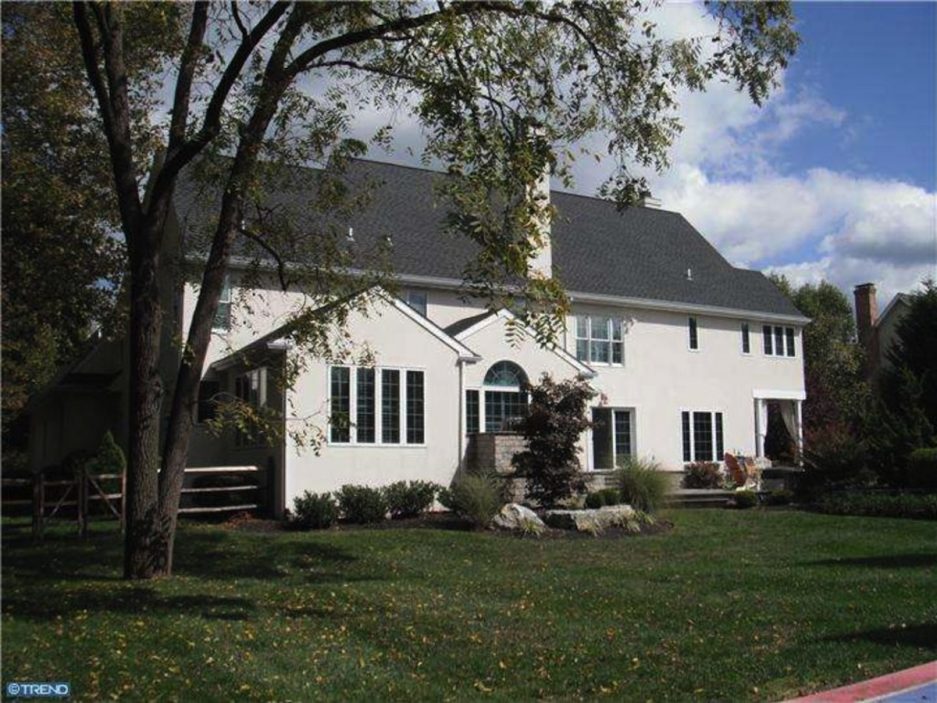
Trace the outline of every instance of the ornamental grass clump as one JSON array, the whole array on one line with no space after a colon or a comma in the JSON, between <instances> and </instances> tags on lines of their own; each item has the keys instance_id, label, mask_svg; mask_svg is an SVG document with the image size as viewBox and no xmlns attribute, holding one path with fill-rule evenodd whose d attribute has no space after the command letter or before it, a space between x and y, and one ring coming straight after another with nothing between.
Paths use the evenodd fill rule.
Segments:
<instances>
[{"instance_id":1,"label":"ornamental grass clump","mask_svg":"<svg viewBox=\"0 0 937 703\"><path fill-rule=\"evenodd\" d=\"M457 477L452 486L444 495L444 504L456 513L476 526L482 528L487 527L498 512L505 501L503 483L492 474L464 473Z\"/></svg>"},{"instance_id":2,"label":"ornamental grass clump","mask_svg":"<svg viewBox=\"0 0 937 703\"><path fill-rule=\"evenodd\" d=\"M662 505L669 490L669 479L657 462L647 459L628 459L616 473L622 501L630 505L637 510L653 513Z\"/></svg>"}]
</instances>

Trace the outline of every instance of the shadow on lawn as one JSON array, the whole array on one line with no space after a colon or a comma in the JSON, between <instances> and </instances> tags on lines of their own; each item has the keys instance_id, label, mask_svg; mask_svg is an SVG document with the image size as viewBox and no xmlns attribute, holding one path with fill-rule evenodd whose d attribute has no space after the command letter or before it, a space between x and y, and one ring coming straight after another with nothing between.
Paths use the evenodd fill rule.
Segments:
<instances>
[{"instance_id":1,"label":"shadow on lawn","mask_svg":"<svg viewBox=\"0 0 937 703\"><path fill-rule=\"evenodd\" d=\"M906 627L882 628L863 631L851 634L824 638L826 642L845 642L866 641L889 646L904 646L927 649L933 651L937 651L937 623L920 624Z\"/></svg>"},{"instance_id":2,"label":"shadow on lawn","mask_svg":"<svg viewBox=\"0 0 937 703\"><path fill-rule=\"evenodd\" d=\"M79 611L158 614L197 613L208 619L247 620L264 604L248 598L212 595L212 581L230 582L240 579L289 580L309 586L326 583L380 580L386 577L376 564L364 564L344 549L314 541L299 539L270 540L261 538L239 537L219 531L182 530L177 537L174 573L186 589L207 591L203 593L179 595L160 593L161 588L121 580L122 541L118 533L98 534L86 539L61 535L39 542L19 536L4 537L4 592L3 612L16 617L49 620ZM308 608L303 612L289 612L287 616L304 617L325 614Z\"/></svg>"},{"instance_id":3,"label":"shadow on lawn","mask_svg":"<svg viewBox=\"0 0 937 703\"><path fill-rule=\"evenodd\" d=\"M883 568L891 569L898 568L914 568L937 567L937 553L912 553L910 554L896 554L848 558L835 558L801 563L805 566L845 566Z\"/></svg>"},{"instance_id":4,"label":"shadow on lawn","mask_svg":"<svg viewBox=\"0 0 937 703\"><path fill-rule=\"evenodd\" d=\"M153 589L138 587L126 588L110 586L78 589L48 594L38 591L30 591L22 596L4 598L3 609L4 614L40 620L50 620L75 614L79 611L106 612L142 616L185 613L191 614L198 613L206 619L247 620L256 608L255 604L247 598L215 596L206 594L186 595L162 595Z\"/></svg>"}]
</instances>

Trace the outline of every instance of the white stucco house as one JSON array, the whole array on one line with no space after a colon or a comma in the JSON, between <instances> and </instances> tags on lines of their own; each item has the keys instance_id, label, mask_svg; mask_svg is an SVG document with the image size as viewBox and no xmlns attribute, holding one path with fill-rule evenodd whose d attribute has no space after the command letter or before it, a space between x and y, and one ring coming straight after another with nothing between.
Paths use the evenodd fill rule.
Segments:
<instances>
[{"instance_id":1,"label":"white stucco house","mask_svg":"<svg viewBox=\"0 0 937 703\"><path fill-rule=\"evenodd\" d=\"M511 345L506 334L511 312L485 309L483 302L462 296L462 272L474 253L474 244L442 233L444 210L434 200L433 180L447 177L433 171L361 160L353 163L347 175L352 188L359 178L379 183L366 205L347 217L348 247L365 249L379 241L387 243L398 295L374 288L361 292L369 301L367 313L353 312L346 325L349 338L373 351L373 363L359 367L312 358L286 392L271 380L291 353L289 317L312 299L302 291L282 291L272 270L242 296L245 257L234 257L206 365L203 398L229 393L280 412L286 426L314 418L325 433L319 452L296 446L289 432L272 446L254 444L232 430L218 438L198 428L190 455L190 466L269 465L276 468L275 504L279 512L304 490L329 491L348 483L382 485L401 479L425 479L448 485L479 436L506 431L527 403L520 384L548 373L558 379L576 376L587 379L598 393L592 412L596 427L581 438L581 464L589 472L613 468L623 455L650 456L669 471L680 471L687 461L720 461L725 451L763 456L768 402L778 402L793 437L800 440L800 406L805 397L802 328L808 321L760 272L732 267L681 214L649 206L619 210L610 202L561 192L548 193L558 215L533 266L562 280L572 300L572 313L555 348L542 348L529 336ZM120 411L126 390L120 376L121 349L98 349L67 371L32 412L33 462L37 467L57 461L81 436L94 444L107 427L124 437ZM189 236L211 213L211 199L192 181L182 180L170 226L182 260L200 257ZM197 283L184 271L164 305L172 314L171 333L184 336L197 294ZM306 218L301 187L280 196ZM211 415L211 403L205 403L200 415Z\"/></svg>"}]
</instances>

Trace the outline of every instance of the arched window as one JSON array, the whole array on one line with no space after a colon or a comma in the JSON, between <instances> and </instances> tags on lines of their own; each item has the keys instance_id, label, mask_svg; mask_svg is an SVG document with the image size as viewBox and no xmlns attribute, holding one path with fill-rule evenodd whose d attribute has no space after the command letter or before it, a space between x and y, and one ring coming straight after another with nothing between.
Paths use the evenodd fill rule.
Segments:
<instances>
[{"instance_id":1,"label":"arched window","mask_svg":"<svg viewBox=\"0 0 937 703\"><path fill-rule=\"evenodd\" d=\"M524 386L528 379L522 368L511 361L499 361L490 367L484 378L483 387L483 402L481 407L483 422L475 419L474 410L470 423L470 427L482 426L485 432L498 432L515 430L518 422L527 414L528 397ZM468 391L476 395L466 397L472 399L478 398L478 391ZM474 409L474 404L466 406Z\"/></svg>"},{"instance_id":2,"label":"arched window","mask_svg":"<svg viewBox=\"0 0 937 703\"><path fill-rule=\"evenodd\" d=\"M500 361L491 366L484 379L484 385L489 386L521 388L526 383L527 379L526 375L520 366L510 361Z\"/></svg>"}]
</instances>

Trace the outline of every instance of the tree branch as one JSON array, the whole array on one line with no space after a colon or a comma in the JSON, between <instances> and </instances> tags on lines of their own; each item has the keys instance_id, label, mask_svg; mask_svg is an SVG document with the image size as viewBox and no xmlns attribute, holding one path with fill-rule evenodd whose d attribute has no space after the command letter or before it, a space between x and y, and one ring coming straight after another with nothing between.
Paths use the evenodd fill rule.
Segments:
<instances>
[{"instance_id":1,"label":"tree branch","mask_svg":"<svg viewBox=\"0 0 937 703\"><path fill-rule=\"evenodd\" d=\"M182 54L179 72L175 88L172 110L172 114L167 152L173 153L184 140L188 118L192 83L200 49L204 38L207 23L208 3L201 0L194 4L193 12L188 39Z\"/></svg>"},{"instance_id":2,"label":"tree branch","mask_svg":"<svg viewBox=\"0 0 937 703\"><path fill-rule=\"evenodd\" d=\"M119 21L108 6L103 12L98 5L90 5L101 28L101 34L107 83L106 88L98 65L96 47L91 26L88 17L88 3L76 2L73 7L75 21L80 37L83 58L89 80L98 100L104 124L118 199L118 203L129 252L133 256L136 248L132 233L139 233L142 210L133 157L127 75L123 60L123 32Z\"/></svg>"},{"instance_id":3,"label":"tree branch","mask_svg":"<svg viewBox=\"0 0 937 703\"><path fill-rule=\"evenodd\" d=\"M283 15L290 5L286 2L277 2L267 12L256 25L242 40L227 66L211 97L199 132L191 139L181 144L173 153L167 154L167 160L158 177L154 190L154 197L168 188L175 176L187 164L220 132L220 122L223 108L229 94L252 52L271 28Z\"/></svg>"},{"instance_id":4,"label":"tree branch","mask_svg":"<svg viewBox=\"0 0 937 703\"><path fill-rule=\"evenodd\" d=\"M238 229L238 233L259 246L273 258L276 264L277 275L283 292L288 290L290 282L286 274L287 263L277 250L264 239L261 235L246 228L242 224Z\"/></svg>"}]
</instances>

